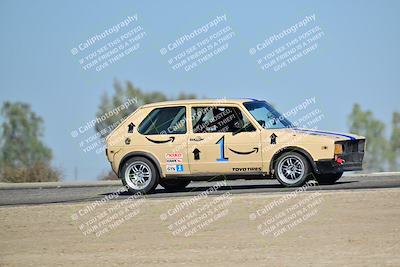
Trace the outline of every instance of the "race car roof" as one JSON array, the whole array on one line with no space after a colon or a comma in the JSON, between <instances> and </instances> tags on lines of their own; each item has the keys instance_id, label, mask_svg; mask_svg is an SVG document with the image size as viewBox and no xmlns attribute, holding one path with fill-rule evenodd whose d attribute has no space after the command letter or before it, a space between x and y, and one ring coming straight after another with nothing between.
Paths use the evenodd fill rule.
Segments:
<instances>
[{"instance_id":1,"label":"race car roof","mask_svg":"<svg viewBox=\"0 0 400 267\"><path fill-rule=\"evenodd\" d=\"M144 105L141 107L145 107L166 106L174 106L178 105L197 104L227 104L235 104L252 101L258 101L258 100L250 98L231 99L221 98L219 99L200 99L180 100L166 101L153 103Z\"/></svg>"}]
</instances>

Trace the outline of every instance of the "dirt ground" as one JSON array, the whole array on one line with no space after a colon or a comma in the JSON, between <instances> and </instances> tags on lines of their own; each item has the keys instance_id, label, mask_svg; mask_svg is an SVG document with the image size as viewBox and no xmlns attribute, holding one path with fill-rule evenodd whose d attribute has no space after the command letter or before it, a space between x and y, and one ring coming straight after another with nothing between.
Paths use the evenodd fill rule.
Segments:
<instances>
[{"instance_id":1,"label":"dirt ground","mask_svg":"<svg viewBox=\"0 0 400 267\"><path fill-rule=\"evenodd\" d=\"M225 195L218 197L212 196L201 198L191 197L164 199L138 199L130 201L104 201L94 207L94 203L60 204L34 206L0 207L0 266L154 266L162 264L168 266L342 266L400 266L400 189L359 191L303 193L296 195L278 194Z\"/></svg>"}]
</instances>

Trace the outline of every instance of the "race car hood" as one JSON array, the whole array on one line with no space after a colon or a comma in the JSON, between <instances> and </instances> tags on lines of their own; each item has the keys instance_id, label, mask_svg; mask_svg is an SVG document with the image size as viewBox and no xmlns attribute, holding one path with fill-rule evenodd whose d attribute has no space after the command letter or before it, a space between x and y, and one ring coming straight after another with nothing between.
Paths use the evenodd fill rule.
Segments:
<instances>
[{"instance_id":1,"label":"race car hood","mask_svg":"<svg viewBox=\"0 0 400 267\"><path fill-rule=\"evenodd\" d=\"M341 133L335 132L325 131L310 129L293 128L289 130L296 134L301 134L318 136L323 137L337 141L342 140L350 140L365 139L365 137L353 134L345 133Z\"/></svg>"}]
</instances>

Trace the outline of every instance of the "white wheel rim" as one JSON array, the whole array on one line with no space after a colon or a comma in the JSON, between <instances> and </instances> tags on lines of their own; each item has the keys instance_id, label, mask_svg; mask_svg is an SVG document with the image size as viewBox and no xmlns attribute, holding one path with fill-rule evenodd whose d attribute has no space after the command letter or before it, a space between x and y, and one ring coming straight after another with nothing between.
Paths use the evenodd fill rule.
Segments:
<instances>
[{"instance_id":1,"label":"white wheel rim","mask_svg":"<svg viewBox=\"0 0 400 267\"><path fill-rule=\"evenodd\" d=\"M125 172L125 180L128 186L133 189L137 190L141 190L147 187L150 183L152 175L151 169L147 163L140 161L135 161L128 166Z\"/></svg>"},{"instance_id":2,"label":"white wheel rim","mask_svg":"<svg viewBox=\"0 0 400 267\"><path fill-rule=\"evenodd\" d=\"M294 184L301 180L304 176L305 168L303 161L298 157L294 155L288 155L281 160L278 165L278 175L280 179L284 182L288 184Z\"/></svg>"}]
</instances>

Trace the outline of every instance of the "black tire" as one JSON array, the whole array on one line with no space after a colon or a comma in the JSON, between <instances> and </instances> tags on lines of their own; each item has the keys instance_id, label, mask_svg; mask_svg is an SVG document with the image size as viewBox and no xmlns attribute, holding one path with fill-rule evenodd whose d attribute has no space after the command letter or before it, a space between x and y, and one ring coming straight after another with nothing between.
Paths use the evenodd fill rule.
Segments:
<instances>
[{"instance_id":1,"label":"black tire","mask_svg":"<svg viewBox=\"0 0 400 267\"><path fill-rule=\"evenodd\" d=\"M184 189L191 181L190 180L172 179L160 179L159 184L167 190L170 191L176 191Z\"/></svg>"},{"instance_id":2,"label":"black tire","mask_svg":"<svg viewBox=\"0 0 400 267\"><path fill-rule=\"evenodd\" d=\"M302 155L296 152L286 152L281 155L275 162L274 169L274 174L276 178L280 183L286 187L298 187L303 185L308 180L312 177L311 173L311 169L308 160ZM297 167L293 167L295 172L295 176L299 175L291 182L292 178L287 178L291 175L284 171L284 167L286 163L287 163L289 159L293 159L294 161L299 163L293 164ZM299 170L301 166L301 173L298 173L298 168Z\"/></svg>"},{"instance_id":3,"label":"black tire","mask_svg":"<svg viewBox=\"0 0 400 267\"><path fill-rule=\"evenodd\" d=\"M343 174L343 172L338 172L340 173L326 174L320 174L316 176L316 179L320 185L329 185L333 184L341 178Z\"/></svg>"},{"instance_id":4,"label":"black tire","mask_svg":"<svg viewBox=\"0 0 400 267\"><path fill-rule=\"evenodd\" d=\"M129 193L132 194L140 193L147 194L153 192L156 187L157 187L159 179L159 174L155 166L151 161L146 158L142 157L132 157L126 161L122 167L121 172L121 178L123 185L127 188ZM149 176L149 182L142 188L137 187L137 188L134 187L134 183L132 179L129 179L129 174L127 175L128 168L130 169L129 173L134 172L135 171L131 169L133 164L139 164L134 167L141 165L142 164L150 169Z\"/></svg>"}]
</instances>

